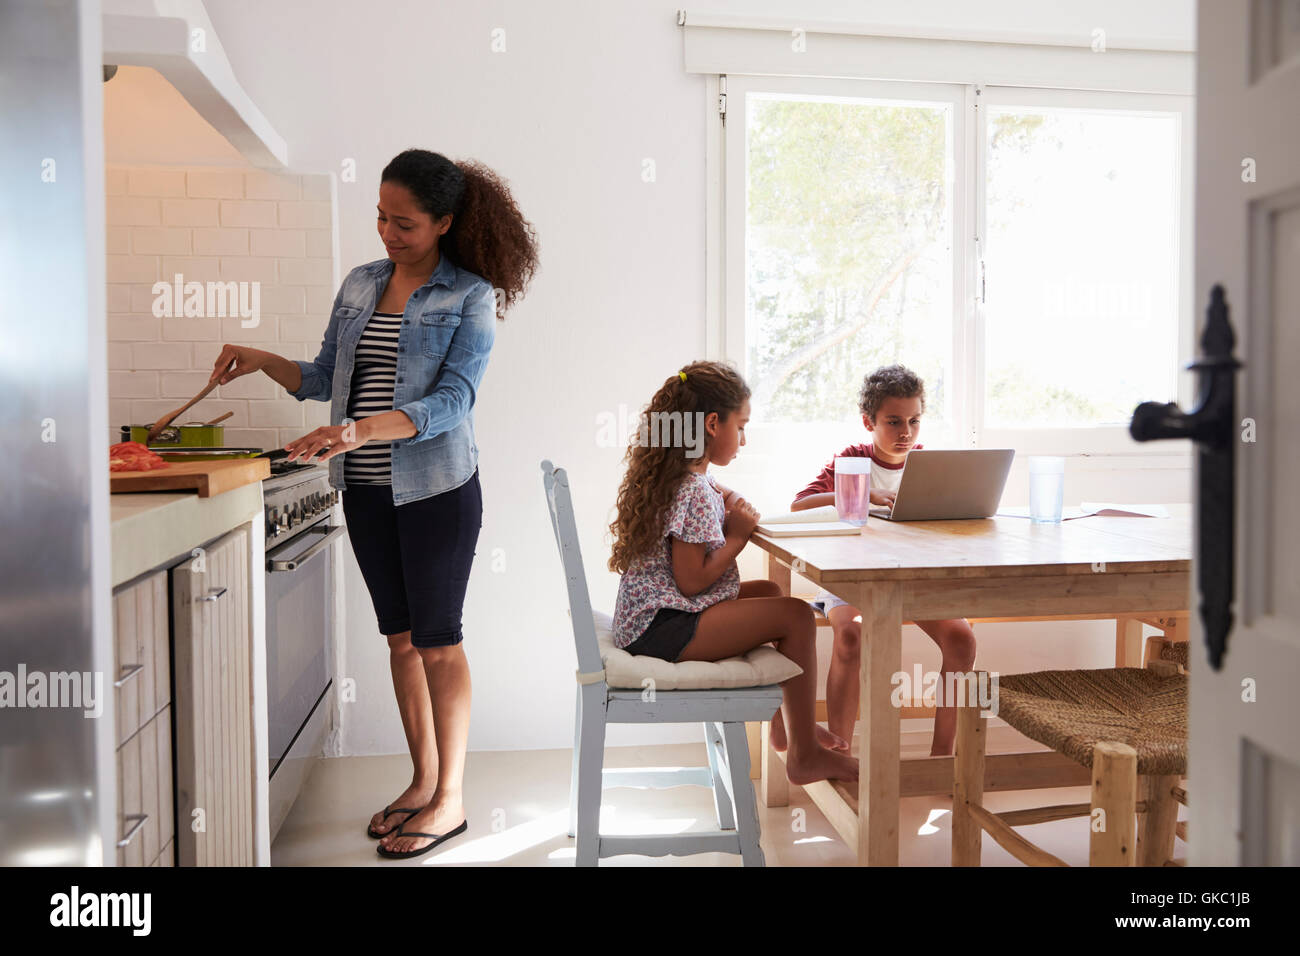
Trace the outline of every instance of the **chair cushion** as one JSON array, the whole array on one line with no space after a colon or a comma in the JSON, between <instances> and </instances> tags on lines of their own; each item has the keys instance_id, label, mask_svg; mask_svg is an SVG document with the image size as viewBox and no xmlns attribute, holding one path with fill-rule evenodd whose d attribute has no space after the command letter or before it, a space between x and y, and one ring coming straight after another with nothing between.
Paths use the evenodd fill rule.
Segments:
<instances>
[{"instance_id":1,"label":"chair cushion","mask_svg":"<svg viewBox=\"0 0 1300 956\"><path fill-rule=\"evenodd\" d=\"M675 663L645 655L633 655L615 646L612 630L612 617L599 611L592 611L597 639L606 674L606 682L612 688L641 689L646 678L653 678L655 690L683 690L748 687L778 684L803 672L801 668L768 644L760 645L743 655L714 662L684 661Z\"/></svg>"}]
</instances>

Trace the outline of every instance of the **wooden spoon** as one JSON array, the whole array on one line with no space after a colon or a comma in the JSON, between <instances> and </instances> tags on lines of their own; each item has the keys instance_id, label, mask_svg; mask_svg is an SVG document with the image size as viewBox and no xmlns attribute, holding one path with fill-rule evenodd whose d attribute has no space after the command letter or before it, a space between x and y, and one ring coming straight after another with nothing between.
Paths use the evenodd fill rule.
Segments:
<instances>
[{"instance_id":1,"label":"wooden spoon","mask_svg":"<svg viewBox=\"0 0 1300 956\"><path fill-rule=\"evenodd\" d=\"M233 415L233 411L227 411L227 412L208 422L204 423L206 425L215 425L225 420Z\"/></svg>"},{"instance_id":2,"label":"wooden spoon","mask_svg":"<svg viewBox=\"0 0 1300 956\"><path fill-rule=\"evenodd\" d=\"M153 441L172 421L209 394L219 383L219 379L214 377L206 387L186 404L157 420L150 428L146 438L146 445Z\"/></svg>"}]
</instances>

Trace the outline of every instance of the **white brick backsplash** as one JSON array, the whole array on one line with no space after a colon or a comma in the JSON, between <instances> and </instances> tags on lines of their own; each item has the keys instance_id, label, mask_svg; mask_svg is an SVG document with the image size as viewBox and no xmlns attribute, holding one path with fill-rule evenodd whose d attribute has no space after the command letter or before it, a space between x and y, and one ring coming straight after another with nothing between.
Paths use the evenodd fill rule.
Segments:
<instances>
[{"instance_id":1,"label":"white brick backsplash","mask_svg":"<svg viewBox=\"0 0 1300 956\"><path fill-rule=\"evenodd\" d=\"M255 372L240 377L231 382L218 387L219 396L224 399L276 399L286 395L283 389L265 374L260 372Z\"/></svg>"},{"instance_id":2,"label":"white brick backsplash","mask_svg":"<svg viewBox=\"0 0 1300 956\"><path fill-rule=\"evenodd\" d=\"M106 220L108 224L122 226L147 225L161 225L160 199L125 196L106 198Z\"/></svg>"},{"instance_id":3,"label":"white brick backsplash","mask_svg":"<svg viewBox=\"0 0 1300 956\"><path fill-rule=\"evenodd\" d=\"M301 189L298 176L294 175L272 173L268 171L259 170L245 173L245 197L249 199L270 200L299 200L301 196Z\"/></svg>"},{"instance_id":4,"label":"white brick backsplash","mask_svg":"<svg viewBox=\"0 0 1300 956\"><path fill-rule=\"evenodd\" d=\"M319 201L304 201L298 202L282 201L277 203L279 215L279 226L287 228L306 228L329 229L331 224L330 203Z\"/></svg>"},{"instance_id":5,"label":"white brick backsplash","mask_svg":"<svg viewBox=\"0 0 1300 956\"><path fill-rule=\"evenodd\" d=\"M221 317L206 317L181 316L164 317L161 321L161 337L163 341L192 342L204 341L202 342L220 341L222 337Z\"/></svg>"},{"instance_id":6,"label":"white brick backsplash","mask_svg":"<svg viewBox=\"0 0 1300 956\"><path fill-rule=\"evenodd\" d=\"M121 425L140 424L131 421L130 399L110 399L109 404L110 432L110 444L115 444L121 441L120 429Z\"/></svg>"},{"instance_id":7,"label":"white brick backsplash","mask_svg":"<svg viewBox=\"0 0 1300 956\"><path fill-rule=\"evenodd\" d=\"M161 336L161 320L151 315L125 314L110 314L107 318L107 334L109 339L115 341L124 341L157 342Z\"/></svg>"},{"instance_id":8,"label":"white brick backsplash","mask_svg":"<svg viewBox=\"0 0 1300 956\"><path fill-rule=\"evenodd\" d=\"M278 260L280 282L286 285L330 285L332 277L332 262L327 259L290 259L282 258Z\"/></svg>"},{"instance_id":9,"label":"white brick backsplash","mask_svg":"<svg viewBox=\"0 0 1300 956\"><path fill-rule=\"evenodd\" d=\"M301 199L307 201L330 201L330 178L328 174L304 174L301 178Z\"/></svg>"},{"instance_id":10,"label":"white brick backsplash","mask_svg":"<svg viewBox=\"0 0 1300 956\"><path fill-rule=\"evenodd\" d=\"M187 367L207 370L210 374L225 342L221 341L214 343L194 343L193 348L193 363Z\"/></svg>"},{"instance_id":11,"label":"white brick backsplash","mask_svg":"<svg viewBox=\"0 0 1300 956\"><path fill-rule=\"evenodd\" d=\"M110 255L106 255L106 281L114 283L126 282L130 283L156 281L160 276L160 264L157 256Z\"/></svg>"},{"instance_id":12,"label":"white brick backsplash","mask_svg":"<svg viewBox=\"0 0 1300 956\"><path fill-rule=\"evenodd\" d=\"M249 252L249 230L234 228L195 228L194 233L194 253L200 255L227 256L246 256Z\"/></svg>"},{"instance_id":13,"label":"white brick backsplash","mask_svg":"<svg viewBox=\"0 0 1300 956\"><path fill-rule=\"evenodd\" d=\"M225 170L189 170L187 176L187 196L199 198L240 199L244 197L244 176L241 172Z\"/></svg>"},{"instance_id":14,"label":"white brick backsplash","mask_svg":"<svg viewBox=\"0 0 1300 956\"><path fill-rule=\"evenodd\" d=\"M306 230L306 256L332 259L333 254L331 233L327 230Z\"/></svg>"},{"instance_id":15,"label":"white brick backsplash","mask_svg":"<svg viewBox=\"0 0 1300 956\"><path fill-rule=\"evenodd\" d=\"M162 256L162 278L170 284L175 284L175 275L179 273L182 277L182 295L184 295L184 284L193 281L204 282L222 279L218 257L184 256Z\"/></svg>"},{"instance_id":16,"label":"white brick backsplash","mask_svg":"<svg viewBox=\"0 0 1300 956\"><path fill-rule=\"evenodd\" d=\"M221 277L226 280L256 282L268 284L277 282L276 264L278 260L253 257L221 257L220 262Z\"/></svg>"},{"instance_id":17,"label":"white brick backsplash","mask_svg":"<svg viewBox=\"0 0 1300 956\"><path fill-rule=\"evenodd\" d=\"M132 352L132 368L166 370L185 369L189 364L192 347L181 343L139 343L131 346Z\"/></svg>"},{"instance_id":18,"label":"white brick backsplash","mask_svg":"<svg viewBox=\"0 0 1300 956\"><path fill-rule=\"evenodd\" d=\"M335 294L329 177L242 169L140 167L106 167L107 208L109 413L115 443L120 424L147 424L182 403L205 386L223 344L250 345L296 360L315 358ZM329 403L300 403L264 374L251 374L220 388L184 416L187 421L207 421L230 409L235 414L225 422L227 445L275 448L328 421ZM187 282L257 282L260 312L258 326L244 329L239 316L153 316L155 280L172 284L177 273Z\"/></svg>"},{"instance_id":19,"label":"white brick backsplash","mask_svg":"<svg viewBox=\"0 0 1300 956\"><path fill-rule=\"evenodd\" d=\"M320 343L328 321L315 316L281 316L279 336L281 342Z\"/></svg>"},{"instance_id":20,"label":"white brick backsplash","mask_svg":"<svg viewBox=\"0 0 1300 956\"><path fill-rule=\"evenodd\" d=\"M119 398L159 398L159 377L157 372L109 371L109 394Z\"/></svg>"},{"instance_id":21,"label":"white brick backsplash","mask_svg":"<svg viewBox=\"0 0 1300 956\"><path fill-rule=\"evenodd\" d=\"M304 423L303 411L300 403L293 399L288 401L249 399L248 403L248 427L281 427L302 428Z\"/></svg>"},{"instance_id":22,"label":"white brick backsplash","mask_svg":"<svg viewBox=\"0 0 1300 956\"><path fill-rule=\"evenodd\" d=\"M133 286L126 284L107 284L106 309L109 313L133 311L131 305L131 294Z\"/></svg>"},{"instance_id":23,"label":"white brick backsplash","mask_svg":"<svg viewBox=\"0 0 1300 956\"><path fill-rule=\"evenodd\" d=\"M307 289L307 312L321 316L328 320L337 291L331 284L312 286Z\"/></svg>"},{"instance_id":24,"label":"white brick backsplash","mask_svg":"<svg viewBox=\"0 0 1300 956\"><path fill-rule=\"evenodd\" d=\"M278 342L278 321L276 316L261 315L258 325L246 328L240 324L244 320L237 316L222 317L222 338L224 342L237 345L252 345L260 347L259 343Z\"/></svg>"},{"instance_id":25,"label":"white brick backsplash","mask_svg":"<svg viewBox=\"0 0 1300 956\"><path fill-rule=\"evenodd\" d=\"M277 430L273 428L263 429L241 428L227 428L225 434L225 444L229 447L248 447L259 448L263 450L272 450L280 447Z\"/></svg>"},{"instance_id":26,"label":"white brick backsplash","mask_svg":"<svg viewBox=\"0 0 1300 956\"><path fill-rule=\"evenodd\" d=\"M276 203L268 201L227 201L220 202L219 208L220 224L225 227L241 227L272 228L277 226Z\"/></svg>"},{"instance_id":27,"label":"white brick backsplash","mask_svg":"<svg viewBox=\"0 0 1300 956\"><path fill-rule=\"evenodd\" d=\"M130 312L149 314L153 314L153 303L158 296L153 292L152 284L134 284L126 287L130 289ZM173 281L170 276L166 280L169 284Z\"/></svg>"},{"instance_id":28,"label":"white brick backsplash","mask_svg":"<svg viewBox=\"0 0 1300 956\"><path fill-rule=\"evenodd\" d=\"M106 230L106 252L110 254L130 254L130 239L131 227L109 225Z\"/></svg>"},{"instance_id":29,"label":"white brick backsplash","mask_svg":"<svg viewBox=\"0 0 1300 956\"><path fill-rule=\"evenodd\" d=\"M109 370L129 370L134 368L132 360L130 344L110 342L107 347L108 363Z\"/></svg>"},{"instance_id":30,"label":"white brick backsplash","mask_svg":"<svg viewBox=\"0 0 1300 956\"><path fill-rule=\"evenodd\" d=\"M206 372L201 371L169 372L163 372L160 377L160 390L157 396L165 398L175 397L185 399L189 398L201 391L208 383L210 376L210 372Z\"/></svg>"},{"instance_id":31,"label":"white brick backsplash","mask_svg":"<svg viewBox=\"0 0 1300 956\"><path fill-rule=\"evenodd\" d=\"M182 197L186 195L185 171L181 169L147 168L127 169L127 191L130 195L164 197Z\"/></svg>"},{"instance_id":32,"label":"white brick backsplash","mask_svg":"<svg viewBox=\"0 0 1300 956\"><path fill-rule=\"evenodd\" d=\"M188 228L170 227L132 227L131 232L132 251L138 255L190 255L193 251L191 237L191 232Z\"/></svg>"},{"instance_id":33,"label":"white brick backsplash","mask_svg":"<svg viewBox=\"0 0 1300 956\"><path fill-rule=\"evenodd\" d=\"M264 312L280 315L302 315L305 311L305 289L300 287L282 285L278 284L262 284L260 291L260 304Z\"/></svg>"},{"instance_id":34,"label":"white brick backsplash","mask_svg":"<svg viewBox=\"0 0 1300 956\"><path fill-rule=\"evenodd\" d=\"M218 201L209 199L163 199L162 204L162 224L170 226L215 227L219 225Z\"/></svg>"},{"instance_id":35,"label":"white brick backsplash","mask_svg":"<svg viewBox=\"0 0 1300 956\"><path fill-rule=\"evenodd\" d=\"M250 255L255 256L280 257L304 257L306 253L306 233L302 230L270 229L262 230L251 230L250 243Z\"/></svg>"}]
</instances>

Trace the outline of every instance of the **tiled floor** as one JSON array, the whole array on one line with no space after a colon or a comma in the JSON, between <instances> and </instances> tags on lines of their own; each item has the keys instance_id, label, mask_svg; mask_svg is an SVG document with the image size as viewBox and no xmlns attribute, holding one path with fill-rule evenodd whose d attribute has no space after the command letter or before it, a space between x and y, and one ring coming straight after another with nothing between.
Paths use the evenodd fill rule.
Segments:
<instances>
[{"instance_id":1,"label":"tiled floor","mask_svg":"<svg viewBox=\"0 0 1300 956\"><path fill-rule=\"evenodd\" d=\"M472 752L467 755L466 800L469 831L441 848L409 862L381 859L364 831L371 815L389 803L410 781L408 756L350 757L321 762L271 847L275 866L422 866L470 865L573 866L573 841L566 834L572 751L564 751ZM760 809L763 848L768 866L852 866L854 856L799 787L791 786L789 807ZM710 791L702 787L683 787L665 791L609 789L603 797L602 832L611 834L705 830L716 828ZM900 812L900 863L909 866L948 866L950 859L950 800L945 795L904 799ZM1087 865L1088 823L1085 817L1022 828L1026 836L1072 865ZM697 766L707 763L702 744L608 748L606 767ZM985 802L994 812L1016 808L1088 801L1088 787L988 794ZM679 858L615 857L602 860L601 866L739 866L738 855L711 853ZM903 741L904 752L929 752L928 722L907 721ZM984 834L983 863L987 866L1021 865ZM1031 747L1006 747L990 738L990 752ZM1186 854L1180 841L1174 855Z\"/></svg>"}]
</instances>

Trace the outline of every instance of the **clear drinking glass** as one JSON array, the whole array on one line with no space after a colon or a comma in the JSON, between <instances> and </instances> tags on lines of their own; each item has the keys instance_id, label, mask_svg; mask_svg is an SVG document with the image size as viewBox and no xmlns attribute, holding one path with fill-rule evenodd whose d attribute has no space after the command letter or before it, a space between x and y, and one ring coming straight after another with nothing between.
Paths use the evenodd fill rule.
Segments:
<instances>
[{"instance_id":1,"label":"clear drinking glass","mask_svg":"<svg viewBox=\"0 0 1300 956\"><path fill-rule=\"evenodd\" d=\"M835 506L839 520L855 525L864 526L868 520L870 504L870 492L871 462L870 458L852 457L836 457L834 461L835 485Z\"/></svg>"},{"instance_id":2,"label":"clear drinking glass","mask_svg":"<svg viewBox=\"0 0 1300 956\"><path fill-rule=\"evenodd\" d=\"M1033 523L1059 523L1062 519L1064 479L1064 457L1030 456L1029 461L1030 499L1030 513Z\"/></svg>"}]
</instances>

